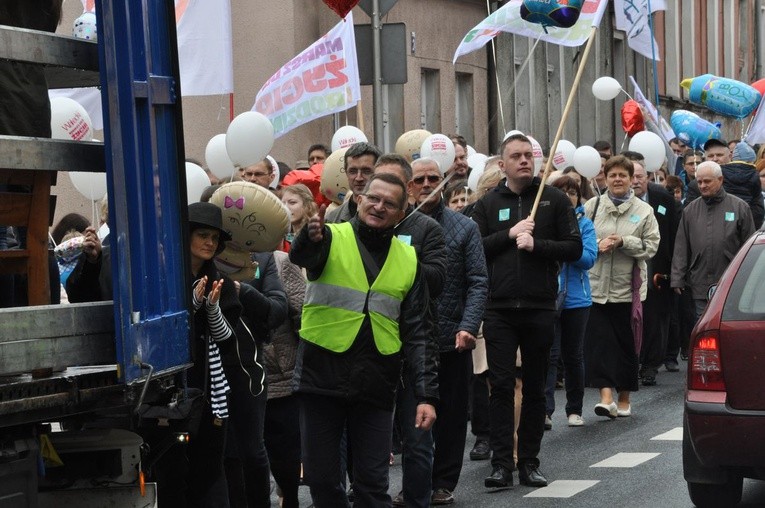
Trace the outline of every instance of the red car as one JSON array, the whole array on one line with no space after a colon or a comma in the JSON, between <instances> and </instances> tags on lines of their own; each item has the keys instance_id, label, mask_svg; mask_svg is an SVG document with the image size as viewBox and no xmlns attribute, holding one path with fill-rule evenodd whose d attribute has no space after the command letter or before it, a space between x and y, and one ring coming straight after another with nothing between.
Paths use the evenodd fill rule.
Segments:
<instances>
[{"instance_id":1,"label":"red car","mask_svg":"<svg viewBox=\"0 0 765 508\"><path fill-rule=\"evenodd\" d=\"M685 400L683 430L683 466L691 500L699 507L733 507L741 501L743 478L765 479L765 232L757 232L743 245L719 281L704 312L693 331L689 348L687 388Z\"/></svg>"}]
</instances>

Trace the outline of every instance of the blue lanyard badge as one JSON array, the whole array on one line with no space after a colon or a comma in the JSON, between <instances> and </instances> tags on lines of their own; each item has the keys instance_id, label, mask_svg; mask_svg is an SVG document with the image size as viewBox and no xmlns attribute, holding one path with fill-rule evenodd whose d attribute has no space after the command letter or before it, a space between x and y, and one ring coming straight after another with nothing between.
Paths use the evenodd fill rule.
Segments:
<instances>
[{"instance_id":1,"label":"blue lanyard badge","mask_svg":"<svg viewBox=\"0 0 765 508\"><path fill-rule=\"evenodd\" d=\"M407 245L411 246L411 235L397 235L397 238L402 242Z\"/></svg>"},{"instance_id":2,"label":"blue lanyard badge","mask_svg":"<svg viewBox=\"0 0 765 508\"><path fill-rule=\"evenodd\" d=\"M731 222L735 221L735 213L733 212L726 212L725 215L725 221L727 222Z\"/></svg>"},{"instance_id":3,"label":"blue lanyard badge","mask_svg":"<svg viewBox=\"0 0 765 508\"><path fill-rule=\"evenodd\" d=\"M659 205L657 208L657 212L662 215L666 215L666 209L663 205Z\"/></svg>"},{"instance_id":4,"label":"blue lanyard badge","mask_svg":"<svg viewBox=\"0 0 765 508\"><path fill-rule=\"evenodd\" d=\"M255 277L253 278L258 279L260 278L260 276L259 267L260 266L256 267Z\"/></svg>"},{"instance_id":5,"label":"blue lanyard badge","mask_svg":"<svg viewBox=\"0 0 765 508\"><path fill-rule=\"evenodd\" d=\"M640 218L638 215L634 214L632 214L629 219L633 224L637 224L640 222Z\"/></svg>"},{"instance_id":6,"label":"blue lanyard badge","mask_svg":"<svg viewBox=\"0 0 765 508\"><path fill-rule=\"evenodd\" d=\"M498 213L498 220L501 221L508 221L510 218L510 209L508 208L503 208L505 209L500 209Z\"/></svg>"}]
</instances>

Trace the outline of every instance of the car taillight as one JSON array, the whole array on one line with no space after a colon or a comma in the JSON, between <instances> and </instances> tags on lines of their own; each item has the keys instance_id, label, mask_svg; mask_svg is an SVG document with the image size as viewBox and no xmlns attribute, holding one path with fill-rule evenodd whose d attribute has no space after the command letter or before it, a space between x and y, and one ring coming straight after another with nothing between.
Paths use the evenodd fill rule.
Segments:
<instances>
[{"instance_id":1,"label":"car taillight","mask_svg":"<svg viewBox=\"0 0 765 508\"><path fill-rule=\"evenodd\" d=\"M726 390L720 354L720 341L717 332L703 332L694 341L689 360L689 389L694 390L722 391Z\"/></svg>"}]
</instances>

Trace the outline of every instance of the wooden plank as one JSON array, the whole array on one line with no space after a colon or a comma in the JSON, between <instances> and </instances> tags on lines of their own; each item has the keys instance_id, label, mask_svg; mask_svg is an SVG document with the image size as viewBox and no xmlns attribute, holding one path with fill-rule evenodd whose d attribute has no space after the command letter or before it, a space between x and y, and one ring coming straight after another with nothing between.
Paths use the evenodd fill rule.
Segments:
<instances>
[{"instance_id":1,"label":"wooden plank","mask_svg":"<svg viewBox=\"0 0 765 508\"><path fill-rule=\"evenodd\" d=\"M30 172L5 169L0 167L0 185L9 185L30 186L33 184L34 174ZM0 198L0 204L3 202Z\"/></svg>"},{"instance_id":2,"label":"wooden plank","mask_svg":"<svg viewBox=\"0 0 765 508\"><path fill-rule=\"evenodd\" d=\"M83 142L13 136L0 136L0 159L4 168L16 170L20 169L58 171L105 172L105 160L103 142Z\"/></svg>"},{"instance_id":3,"label":"wooden plank","mask_svg":"<svg viewBox=\"0 0 765 508\"><path fill-rule=\"evenodd\" d=\"M32 204L32 195L27 193L0 192L0 224L11 226L22 226L27 224L30 211Z\"/></svg>"},{"instance_id":4,"label":"wooden plank","mask_svg":"<svg viewBox=\"0 0 765 508\"><path fill-rule=\"evenodd\" d=\"M28 217L26 243L26 247L30 254L27 273L28 297L29 306L46 305L51 303L50 279L48 261L48 228L50 213L50 172L37 172L32 190L32 206Z\"/></svg>"},{"instance_id":5,"label":"wooden plank","mask_svg":"<svg viewBox=\"0 0 765 508\"><path fill-rule=\"evenodd\" d=\"M39 306L34 308L14 308L0 309L0 322L4 331L0 337L0 345L12 341L25 341L37 339L58 338L86 334L114 333L113 310L112 302L94 302L60 305Z\"/></svg>"}]
</instances>

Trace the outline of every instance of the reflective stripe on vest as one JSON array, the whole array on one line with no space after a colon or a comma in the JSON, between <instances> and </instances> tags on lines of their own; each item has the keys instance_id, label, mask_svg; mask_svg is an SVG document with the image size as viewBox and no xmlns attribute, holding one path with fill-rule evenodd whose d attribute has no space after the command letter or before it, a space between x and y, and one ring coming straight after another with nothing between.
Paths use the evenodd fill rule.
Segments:
<instances>
[{"instance_id":1,"label":"reflective stripe on vest","mask_svg":"<svg viewBox=\"0 0 765 508\"><path fill-rule=\"evenodd\" d=\"M357 336L366 315L364 311L365 305L369 316L376 347L380 353L386 355L398 352L401 347L398 325L401 304L414 283L417 269L417 258L413 248L394 238L384 265L370 288L352 227L349 223L328 225L333 233L327 262L319 278L307 283L300 335L305 340L334 352L341 353L348 350Z\"/></svg>"}]
</instances>

